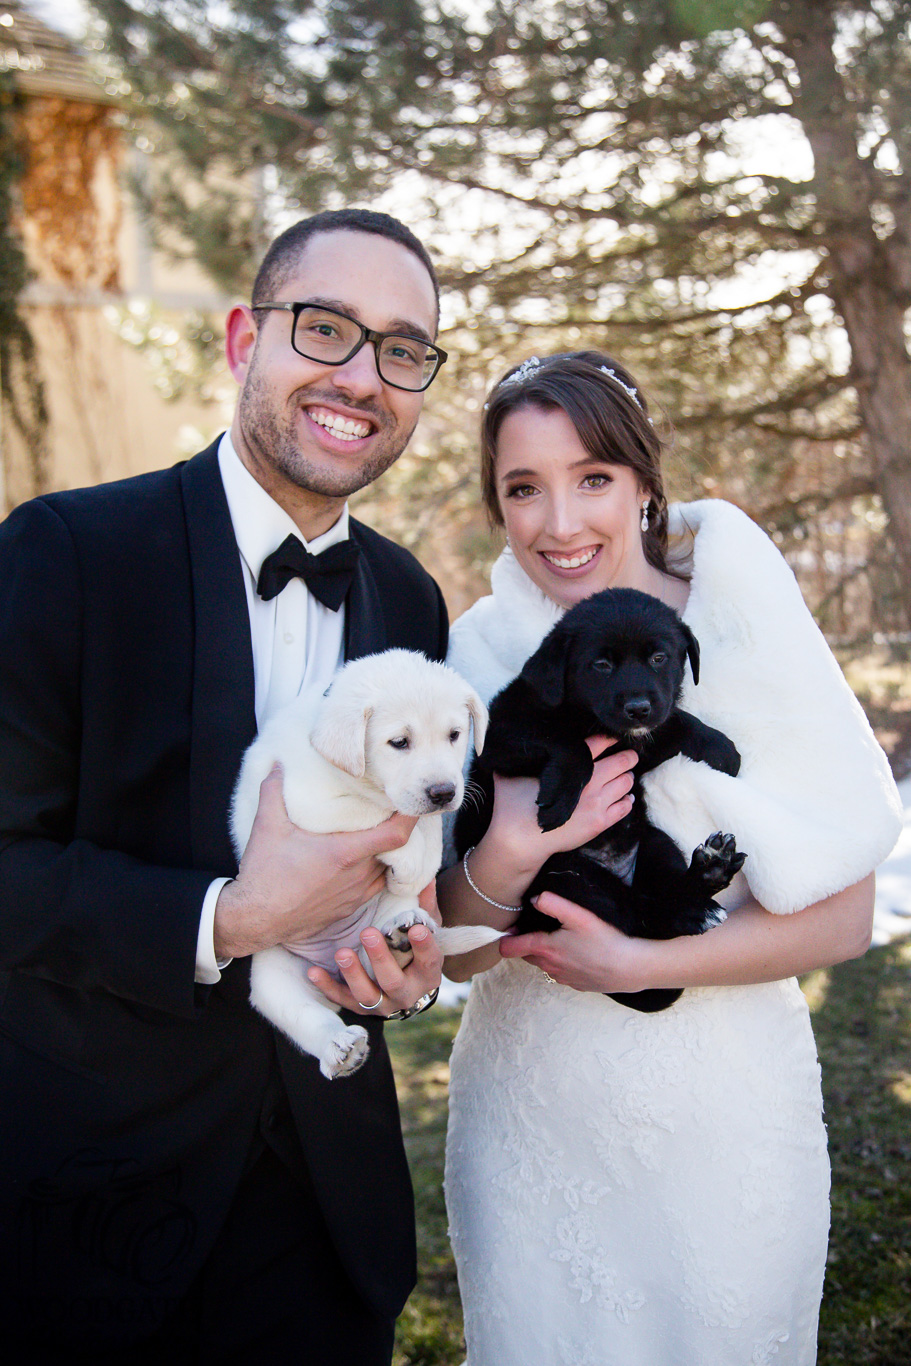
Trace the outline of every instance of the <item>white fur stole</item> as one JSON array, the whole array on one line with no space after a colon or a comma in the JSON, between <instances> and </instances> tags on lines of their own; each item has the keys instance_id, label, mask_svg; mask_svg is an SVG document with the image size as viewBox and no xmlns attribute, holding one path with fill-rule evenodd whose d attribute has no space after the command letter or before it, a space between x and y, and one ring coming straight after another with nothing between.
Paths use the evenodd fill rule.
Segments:
<instances>
[{"instance_id":1,"label":"white fur stole","mask_svg":"<svg viewBox=\"0 0 911 1366\"><path fill-rule=\"evenodd\" d=\"M671 835L687 856L713 830L731 831L748 857L744 872L720 899L730 907L744 899L743 876L759 903L774 913L792 912L860 880L890 852L902 827L901 802L886 759L804 601L792 572L771 540L741 510L719 499L673 506L670 513L671 551L690 560L692 575L689 600L683 615L699 641L701 652L700 684L695 687L688 672L681 701L683 708L726 733L742 753L741 773L734 779L679 755L644 778L651 820ZM563 612L529 581L508 550L493 567L491 596L481 599L453 625L449 663L476 687L487 703L518 671Z\"/></svg>"}]
</instances>

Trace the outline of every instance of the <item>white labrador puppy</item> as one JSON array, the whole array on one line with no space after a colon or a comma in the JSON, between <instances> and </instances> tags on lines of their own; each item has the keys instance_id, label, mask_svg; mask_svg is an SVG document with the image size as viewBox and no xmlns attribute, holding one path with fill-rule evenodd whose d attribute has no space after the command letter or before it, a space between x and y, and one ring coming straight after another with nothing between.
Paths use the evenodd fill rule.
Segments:
<instances>
[{"instance_id":1,"label":"white labrador puppy","mask_svg":"<svg viewBox=\"0 0 911 1366\"><path fill-rule=\"evenodd\" d=\"M330 1079L355 1071L366 1060L369 1036L361 1026L344 1026L335 1007L306 978L307 969L315 962L339 976L333 953L341 947L354 947L370 970L358 936L370 924L380 929L395 952L411 955L406 929L421 922L433 931L445 953L464 952L500 937L499 932L481 926L442 929L418 906L417 895L438 872L442 851L442 813L457 810L464 796L463 765L472 725L476 750L482 748L488 715L477 693L452 669L409 650L393 649L348 663L336 676L323 698L300 698L271 717L244 757L232 802L231 829L238 858L246 847L258 804L260 785L276 763L282 766L285 807L291 822L316 834L371 829L396 812L420 817L406 845L378 857L387 864L386 889L319 939L267 949L252 956L251 1002L302 1050L318 1058L323 1075Z\"/></svg>"}]
</instances>

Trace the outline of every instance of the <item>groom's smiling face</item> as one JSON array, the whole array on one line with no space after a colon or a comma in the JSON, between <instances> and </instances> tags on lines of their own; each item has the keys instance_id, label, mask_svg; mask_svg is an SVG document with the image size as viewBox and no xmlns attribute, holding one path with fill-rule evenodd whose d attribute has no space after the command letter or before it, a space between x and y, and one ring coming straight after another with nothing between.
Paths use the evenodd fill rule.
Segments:
<instances>
[{"instance_id":1,"label":"groom's smiling face","mask_svg":"<svg viewBox=\"0 0 911 1366\"><path fill-rule=\"evenodd\" d=\"M373 346L368 342L346 364L331 366L304 358L291 348L292 313L284 311L255 312L237 308L228 319L228 355L233 374L243 384L232 434L238 454L262 485L283 505L343 499L380 476L403 452L420 414L424 394L395 389L379 378ZM434 338L438 311L433 284L423 263L403 245L372 233L342 230L320 234L309 240L296 265L275 292L274 302L319 302L373 329Z\"/></svg>"}]
</instances>

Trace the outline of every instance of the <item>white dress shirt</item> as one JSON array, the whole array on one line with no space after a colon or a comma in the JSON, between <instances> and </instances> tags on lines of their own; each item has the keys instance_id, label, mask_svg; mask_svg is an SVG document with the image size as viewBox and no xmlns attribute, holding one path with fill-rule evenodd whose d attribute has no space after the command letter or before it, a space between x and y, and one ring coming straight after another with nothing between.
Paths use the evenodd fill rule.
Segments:
<instances>
[{"instance_id":1,"label":"white dress shirt","mask_svg":"<svg viewBox=\"0 0 911 1366\"><path fill-rule=\"evenodd\" d=\"M229 432L224 434L219 447L218 461L243 571L251 633L255 691L255 712L258 729L267 717L306 691L321 695L344 660L345 605L333 612L313 597L302 580L294 578L269 602L259 597L256 587L263 561L292 533L314 555L348 537L348 509L346 504L334 526L308 543L301 534L292 519L272 498L245 467L236 452ZM217 982L226 963L216 961L214 950L214 911L219 891L230 879L221 877L210 884L202 908L197 946L196 981L207 985Z\"/></svg>"}]
</instances>

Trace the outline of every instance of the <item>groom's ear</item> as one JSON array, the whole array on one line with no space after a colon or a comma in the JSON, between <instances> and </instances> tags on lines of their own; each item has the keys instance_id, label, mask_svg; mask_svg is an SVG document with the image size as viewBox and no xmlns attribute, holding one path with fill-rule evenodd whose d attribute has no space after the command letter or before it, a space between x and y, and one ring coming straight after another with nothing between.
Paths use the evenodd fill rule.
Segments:
<instances>
[{"instance_id":1,"label":"groom's ear","mask_svg":"<svg viewBox=\"0 0 911 1366\"><path fill-rule=\"evenodd\" d=\"M238 304L231 309L226 319L225 350L228 365L232 375L239 385L243 386L245 381L257 336L257 328L253 312L248 306Z\"/></svg>"},{"instance_id":2,"label":"groom's ear","mask_svg":"<svg viewBox=\"0 0 911 1366\"><path fill-rule=\"evenodd\" d=\"M555 707L562 703L565 693L565 681L570 645L569 640L557 625L549 634L523 667L520 675L546 706Z\"/></svg>"}]
</instances>

